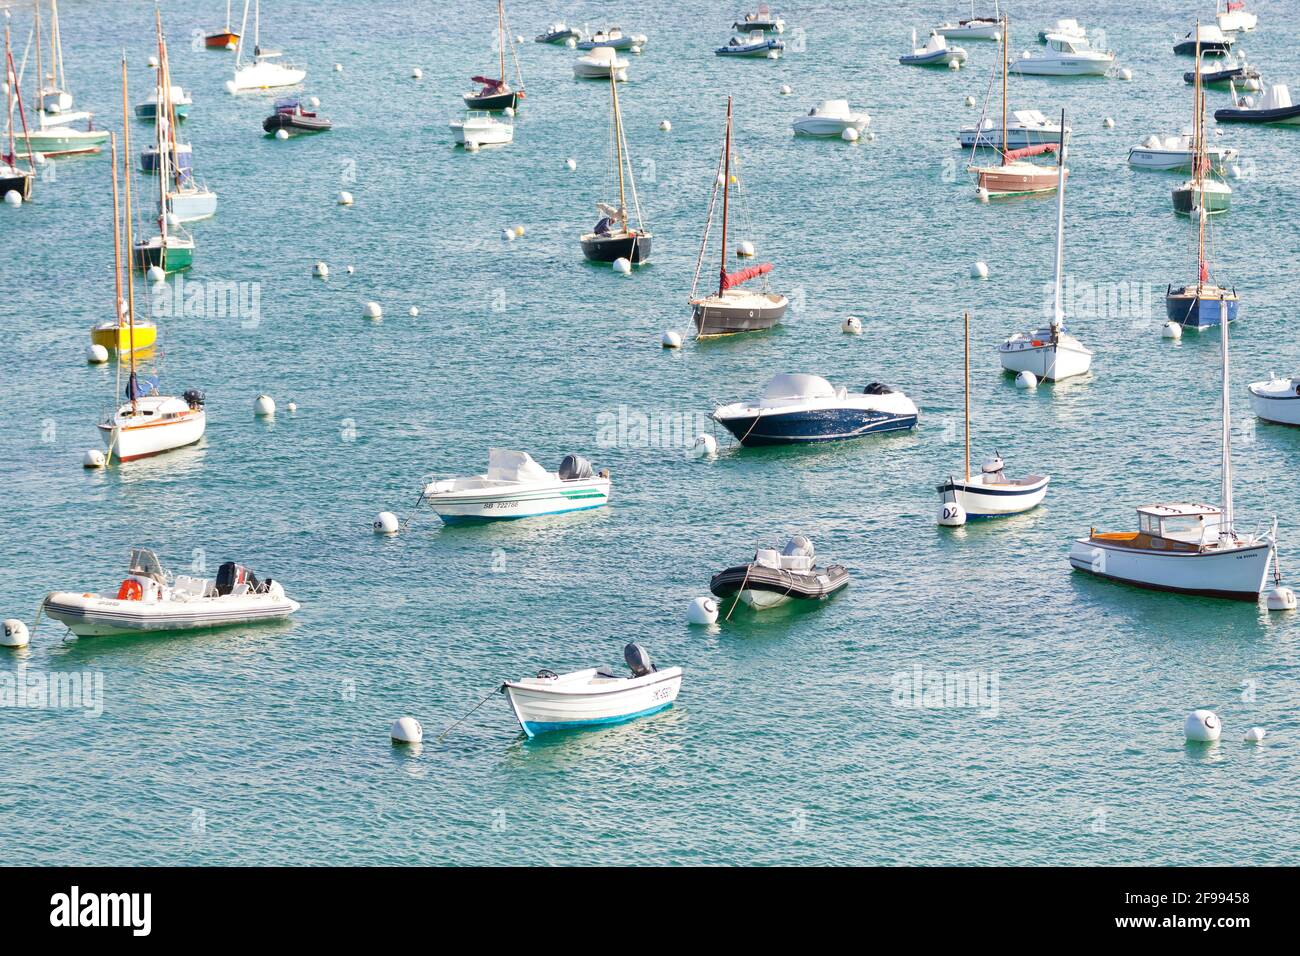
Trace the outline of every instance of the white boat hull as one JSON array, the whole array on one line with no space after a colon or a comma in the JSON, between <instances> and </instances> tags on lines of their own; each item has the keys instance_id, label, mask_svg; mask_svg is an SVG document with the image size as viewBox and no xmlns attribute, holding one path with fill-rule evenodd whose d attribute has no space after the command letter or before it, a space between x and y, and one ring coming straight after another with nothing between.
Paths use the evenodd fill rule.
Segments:
<instances>
[{"instance_id":1,"label":"white boat hull","mask_svg":"<svg viewBox=\"0 0 1300 956\"><path fill-rule=\"evenodd\" d=\"M597 508L609 504L610 479L597 478L517 485L499 491L484 488L425 494L425 500L444 522L449 524L521 519Z\"/></svg>"},{"instance_id":2,"label":"white boat hull","mask_svg":"<svg viewBox=\"0 0 1300 956\"><path fill-rule=\"evenodd\" d=\"M1044 59L1030 56L1014 61L1009 66L1009 72L1026 75L1049 76L1104 76L1113 64L1114 58Z\"/></svg>"},{"instance_id":3,"label":"white boat hull","mask_svg":"<svg viewBox=\"0 0 1300 956\"><path fill-rule=\"evenodd\" d=\"M682 679L682 668L670 667L640 677L615 679L604 682L587 683L585 679L597 676L595 669L568 675L548 686L549 682L538 679L516 682L507 682L504 686L513 711L523 731L530 737L546 732L618 724L657 712L671 706L678 696ZM565 687L569 680L576 677L584 679L580 688Z\"/></svg>"},{"instance_id":4,"label":"white boat hull","mask_svg":"<svg viewBox=\"0 0 1300 956\"><path fill-rule=\"evenodd\" d=\"M934 31L947 38L994 40L1000 39L1000 28L998 23L994 21L967 25L954 25L946 24L936 27Z\"/></svg>"},{"instance_id":5,"label":"white boat hull","mask_svg":"<svg viewBox=\"0 0 1300 956\"><path fill-rule=\"evenodd\" d=\"M951 482L953 496L969 518L989 518L1006 516L1026 512L1040 505L1045 497L1050 479L1046 476L1030 485L1003 484L999 485L984 485L978 481L955 479Z\"/></svg>"},{"instance_id":6,"label":"white boat hull","mask_svg":"<svg viewBox=\"0 0 1300 956\"><path fill-rule=\"evenodd\" d=\"M788 595L767 590L744 589L739 592L740 599L748 606L757 611L770 609L784 605L793 599Z\"/></svg>"},{"instance_id":7,"label":"white boat hull","mask_svg":"<svg viewBox=\"0 0 1300 956\"><path fill-rule=\"evenodd\" d=\"M1259 418L1276 423L1300 426L1300 395L1296 394L1295 384L1289 384L1287 389L1269 389L1277 383L1264 382L1252 384L1249 388L1249 399L1252 410Z\"/></svg>"},{"instance_id":8,"label":"white boat hull","mask_svg":"<svg viewBox=\"0 0 1300 956\"><path fill-rule=\"evenodd\" d=\"M1191 148L1173 150L1145 147L1132 147L1129 152L1128 163L1134 167L1157 170L1180 171L1190 171L1194 157L1194 152ZM1238 157L1237 149L1222 147L1211 147L1207 150L1212 167L1218 171L1223 171L1229 163Z\"/></svg>"},{"instance_id":9,"label":"white boat hull","mask_svg":"<svg viewBox=\"0 0 1300 956\"><path fill-rule=\"evenodd\" d=\"M205 189L192 191L173 192L167 193L167 211L173 215L181 222L191 222L213 217L217 208L217 196L214 192Z\"/></svg>"},{"instance_id":10,"label":"white boat hull","mask_svg":"<svg viewBox=\"0 0 1300 956\"><path fill-rule=\"evenodd\" d=\"M627 67L625 62L622 66L612 66L605 64L592 64L579 60L574 63L573 70L576 79L609 79L611 71L615 72L617 81L622 82L627 81Z\"/></svg>"},{"instance_id":11,"label":"white boat hull","mask_svg":"<svg viewBox=\"0 0 1300 956\"><path fill-rule=\"evenodd\" d=\"M1005 344L999 347L1000 362L1006 371L1015 373L1030 372L1041 380L1057 381L1085 374L1089 371L1092 357L1090 352L1059 345L1045 344L1035 347L1029 340L1022 343Z\"/></svg>"},{"instance_id":12,"label":"white boat hull","mask_svg":"<svg viewBox=\"0 0 1300 956\"><path fill-rule=\"evenodd\" d=\"M511 143L513 139L513 126L505 123L477 124L467 124L458 120L449 122L456 144L463 146L472 143L480 146L503 145Z\"/></svg>"},{"instance_id":13,"label":"white boat hull","mask_svg":"<svg viewBox=\"0 0 1300 956\"><path fill-rule=\"evenodd\" d=\"M1251 601L1256 600L1263 589L1270 563L1271 544L1258 543L1212 551L1190 552L1166 552L1111 546L1090 538L1081 538L1073 543L1068 557L1073 568L1098 576L1151 589Z\"/></svg>"},{"instance_id":14,"label":"white boat hull","mask_svg":"<svg viewBox=\"0 0 1300 956\"><path fill-rule=\"evenodd\" d=\"M849 119L841 119L818 116L805 116L797 119L792 123L795 133L803 135L823 137L841 137L845 129L851 128L860 133L869 125L870 120L866 117L856 117Z\"/></svg>"},{"instance_id":15,"label":"white boat hull","mask_svg":"<svg viewBox=\"0 0 1300 956\"><path fill-rule=\"evenodd\" d=\"M1253 31L1256 27L1258 18L1256 14L1242 10L1217 13L1218 28L1224 33Z\"/></svg>"},{"instance_id":16,"label":"white boat hull","mask_svg":"<svg viewBox=\"0 0 1300 956\"><path fill-rule=\"evenodd\" d=\"M261 594L227 595L219 597L151 602L136 600L120 600L93 594L55 592L48 595L42 605L44 614L64 624L75 634L82 637L146 633L159 633L212 628L286 618L300 608L299 603L283 595Z\"/></svg>"},{"instance_id":17,"label":"white boat hull","mask_svg":"<svg viewBox=\"0 0 1300 956\"><path fill-rule=\"evenodd\" d=\"M206 425L206 413L200 409L180 418L167 421L145 423L138 425L123 425L104 423L99 425L101 436L111 456L121 462L136 460L197 443L204 436Z\"/></svg>"},{"instance_id":18,"label":"white boat hull","mask_svg":"<svg viewBox=\"0 0 1300 956\"><path fill-rule=\"evenodd\" d=\"M236 93L253 92L295 86L305 79L306 71L270 62L255 62L237 70L231 82L231 92Z\"/></svg>"}]
</instances>

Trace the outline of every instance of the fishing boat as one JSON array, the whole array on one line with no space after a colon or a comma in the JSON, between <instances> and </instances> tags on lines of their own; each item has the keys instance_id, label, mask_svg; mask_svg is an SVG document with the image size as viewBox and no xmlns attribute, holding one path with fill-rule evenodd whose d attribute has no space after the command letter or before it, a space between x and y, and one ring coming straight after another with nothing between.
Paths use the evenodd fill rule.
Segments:
<instances>
[{"instance_id":1,"label":"fishing boat","mask_svg":"<svg viewBox=\"0 0 1300 956\"><path fill-rule=\"evenodd\" d=\"M215 580L186 575L173 577L165 570L153 550L133 547L126 576L113 597L92 593L54 591L44 598L41 612L65 625L78 637L169 633L285 619L302 606L287 596L282 584L272 579L261 580L248 569L229 561L220 566Z\"/></svg>"},{"instance_id":2,"label":"fishing boat","mask_svg":"<svg viewBox=\"0 0 1300 956\"><path fill-rule=\"evenodd\" d=\"M569 39L580 40L582 35L580 31L569 27L564 22L557 22L549 26L547 31L535 37L535 42L551 44L563 43Z\"/></svg>"},{"instance_id":3,"label":"fishing boat","mask_svg":"<svg viewBox=\"0 0 1300 956\"><path fill-rule=\"evenodd\" d=\"M473 477L434 480L425 485L420 498L447 524L468 523L536 517L602 507L608 503L611 484L608 469L594 474L590 462L578 455L565 455L558 472L548 472L525 452L494 448L489 451L488 469L485 474Z\"/></svg>"},{"instance_id":4,"label":"fishing boat","mask_svg":"<svg viewBox=\"0 0 1300 956\"><path fill-rule=\"evenodd\" d=\"M262 47L260 43L260 0L254 0L254 27L252 59L248 62L244 62L247 20L249 0L245 0L243 15L236 49L235 72L232 80L227 82L226 87L231 94L255 92L294 86L305 80L306 71L281 61L282 51Z\"/></svg>"},{"instance_id":5,"label":"fishing boat","mask_svg":"<svg viewBox=\"0 0 1300 956\"><path fill-rule=\"evenodd\" d=\"M608 79L612 77L621 82L626 81L629 61L618 56L616 51L611 48L598 48L574 61L573 70L576 79Z\"/></svg>"},{"instance_id":6,"label":"fishing boat","mask_svg":"<svg viewBox=\"0 0 1300 956\"><path fill-rule=\"evenodd\" d=\"M466 111L465 117L450 120L449 125L457 145L473 148L484 146L501 146L513 142L513 125L495 117L491 112L484 110Z\"/></svg>"},{"instance_id":7,"label":"fishing boat","mask_svg":"<svg viewBox=\"0 0 1300 956\"><path fill-rule=\"evenodd\" d=\"M968 311L964 316L964 431L965 451L962 477L951 476L937 487L942 503L944 516L952 523L958 523L952 518L990 518L1022 513L1038 506L1044 499L1050 479L1048 475L1031 474L1021 479L1009 479L1005 473L1005 463L999 453L984 461L977 476L971 472L970 318ZM960 511L953 510L954 504Z\"/></svg>"},{"instance_id":8,"label":"fishing boat","mask_svg":"<svg viewBox=\"0 0 1300 956\"><path fill-rule=\"evenodd\" d=\"M1273 84L1262 94L1256 103L1250 96L1238 98L1234 84L1231 91L1234 106L1217 109L1214 114L1216 122L1231 122L1282 125L1300 125L1300 105L1292 103L1288 87L1284 84Z\"/></svg>"},{"instance_id":9,"label":"fishing boat","mask_svg":"<svg viewBox=\"0 0 1300 956\"><path fill-rule=\"evenodd\" d=\"M171 113L176 121L184 121L188 116L189 108L192 104L192 97L181 86L172 85L170 91ZM147 122L155 122L158 112L159 94L156 88L149 95L148 99L135 107L136 118Z\"/></svg>"},{"instance_id":10,"label":"fishing boat","mask_svg":"<svg viewBox=\"0 0 1300 956\"><path fill-rule=\"evenodd\" d=\"M1058 183L1053 314L1048 327L1027 333L1015 332L996 348L1005 372L1015 373L1028 372L1040 380L1058 381L1085 374L1089 371L1093 353L1065 329L1062 284L1064 252L1064 210L1066 179L1065 164L1068 147L1061 142L1058 165ZM1061 125L1065 125L1065 116L1062 110Z\"/></svg>"},{"instance_id":11,"label":"fishing boat","mask_svg":"<svg viewBox=\"0 0 1300 956\"><path fill-rule=\"evenodd\" d=\"M784 21L780 16L773 14L767 4L760 4L755 12L746 14L732 24L732 29L747 31L756 31L783 33L785 28Z\"/></svg>"},{"instance_id":12,"label":"fishing boat","mask_svg":"<svg viewBox=\"0 0 1300 956\"><path fill-rule=\"evenodd\" d=\"M710 198L709 209L689 298L697 339L770 329L783 317L790 303L784 295L766 290L766 276L774 269L771 263L756 265L731 273L727 272L727 242L730 213L730 196L733 179L731 171L732 147L732 98L728 97L723 149ZM722 216L718 292L708 296L696 296L708 243L719 187L722 193ZM762 291L757 292L742 288L743 283L761 277L763 281ZM739 190L740 179L735 178L735 184Z\"/></svg>"},{"instance_id":13,"label":"fishing boat","mask_svg":"<svg viewBox=\"0 0 1300 956\"><path fill-rule=\"evenodd\" d=\"M1045 49L1037 52L1026 51L1021 57L1011 63L1010 69L1018 74L1045 76L1104 76L1114 63L1116 57L1113 52L1093 50L1086 39L1048 34Z\"/></svg>"},{"instance_id":14,"label":"fishing boat","mask_svg":"<svg viewBox=\"0 0 1300 956\"><path fill-rule=\"evenodd\" d=\"M713 575L710 581L710 591L720 599L732 598L732 609L739 600L755 610L764 610L780 606L792 601L815 602L826 600L843 590L849 583L849 573L843 565L816 566L815 547L805 535L794 535L779 554L775 548L758 548L752 561L725 569Z\"/></svg>"},{"instance_id":15,"label":"fishing boat","mask_svg":"<svg viewBox=\"0 0 1300 956\"><path fill-rule=\"evenodd\" d=\"M514 46L510 41L511 34L505 12L503 0L498 0L498 26L494 41L499 54L499 77L473 76L472 81L480 85L479 91L461 94L467 109L485 111L501 111L508 108L517 109L526 95L521 70ZM505 60L506 47L509 46L518 84L517 89L512 89L508 81Z\"/></svg>"},{"instance_id":16,"label":"fishing boat","mask_svg":"<svg viewBox=\"0 0 1300 956\"><path fill-rule=\"evenodd\" d=\"M1015 149L1000 148L1001 160L997 165L976 165L974 161L974 144L968 171L976 173L978 194L993 197L1003 197L1052 192L1068 173L1062 161L1053 166L1044 166L1024 161L1034 156L1059 150L1064 153L1064 122L1059 127L1062 138L1055 142L1042 142ZM1001 111L1002 143L1008 143L1011 139L1008 126L1007 95L1008 69L1009 21L1004 15L1001 36Z\"/></svg>"},{"instance_id":17,"label":"fishing boat","mask_svg":"<svg viewBox=\"0 0 1300 956\"><path fill-rule=\"evenodd\" d=\"M880 383L873 383L851 393L844 387L835 387L818 375L781 373L773 376L756 402L739 401L716 407L710 417L731 432L745 447L816 443L854 439L877 433L910 429L918 423L919 411L911 399L901 392Z\"/></svg>"},{"instance_id":18,"label":"fishing boat","mask_svg":"<svg viewBox=\"0 0 1300 956\"><path fill-rule=\"evenodd\" d=\"M1208 56L1223 56L1229 53L1235 38L1226 35L1217 25L1202 25L1198 22L1197 26L1174 45L1174 53L1181 55L1195 55L1197 62Z\"/></svg>"},{"instance_id":19,"label":"fishing boat","mask_svg":"<svg viewBox=\"0 0 1300 956\"><path fill-rule=\"evenodd\" d=\"M231 12L231 6L232 0L227 0L225 25L224 29L207 34L204 39L205 47L209 49L234 50L238 44L241 35L232 31Z\"/></svg>"},{"instance_id":20,"label":"fishing boat","mask_svg":"<svg viewBox=\"0 0 1300 956\"><path fill-rule=\"evenodd\" d=\"M1140 145L1131 148L1128 155L1128 163L1136 168L1173 171L1190 171L1194 168L1196 153L1196 143L1194 131L1189 127L1177 135L1162 136L1155 134L1146 137ZM1212 169L1221 174L1239 157L1239 151L1235 148L1208 144L1205 148L1206 157Z\"/></svg>"},{"instance_id":21,"label":"fishing boat","mask_svg":"<svg viewBox=\"0 0 1300 956\"><path fill-rule=\"evenodd\" d=\"M1040 43L1047 43L1050 36L1059 36L1071 40L1087 40L1086 29L1074 18L1059 18L1051 26L1039 32L1038 38Z\"/></svg>"},{"instance_id":22,"label":"fishing boat","mask_svg":"<svg viewBox=\"0 0 1300 956\"><path fill-rule=\"evenodd\" d=\"M801 135L828 137L841 137L846 129L852 129L860 133L871 123L871 117L865 112L854 112L846 99L832 99L824 101L818 106L810 109L808 113L795 119L792 124L795 133Z\"/></svg>"},{"instance_id":23,"label":"fishing boat","mask_svg":"<svg viewBox=\"0 0 1300 956\"><path fill-rule=\"evenodd\" d=\"M1251 31L1255 29L1258 19L1257 15L1245 10L1245 0L1216 0L1216 18L1219 28L1226 33Z\"/></svg>"},{"instance_id":24,"label":"fishing boat","mask_svg":"<svg viewBox=\"0 0 1300 956\"><path fill-rule=\"evenodd\" d=\"M967 54L963 48L949 44L944 35L932 31L924 46L917 47L917 38L915 30L912 31L912 52L899 56L899 63L903 65L930 66L946 66L954 62L960 64L966 62Z\"/></svg>"},{"instance_id":25,"label":"fishing boat","mask_svg":"<svg viewBox=\"0 0 1300 956\"><path fill-rule=\"evenodd\" d=\"M1236 52L1224 57L1199 61L1198 68L1184 73L1184 81L1190 85L1195 84L1198 72L1202 86L1225 86L1236 83L1248 84L1252 82L1262 82L1262 76L1259 70L1249 65L1244 55L1239 56Z\"/></svg>"},{"instance_id":26,"label":"fishing boat","mask_svg":"<svg viewBox=\"0 0 1300 956\"><path fill-rule=\"evenodd\" d=\"M114 274L115 295L114 318L97 323L91 330L91 344L99 345L119 357L134 352L146 352L154 346L156 339L156 327L152 322L139 318L132 320L123 286L123 266L119 193L117 137L113 134L110 138L112 165L113 234Z\"/></svg>"},{"instance_id":27,"label":"fishing boat","mask_svg":"<svg viewBox=\"0 0 1300 956\"><path fill-rule=\"evenodd\" d=\"M1300 377L1280 378L1270 372L1270 380L1252 383L1248 387L1249 399L1252 410L1259 418L1279 424L1300 425Z\"/></svg>"},{"instance_id":28,"label":"fishing boat","mask_svg":"<svg viewBox=\"0 0 1300 956\"><path fill-rule=\"evenodd\" d=\"M649 261L654 236L644 226L633 174L633 165L627 148L615 76L610 75L613 157L617 173L619 193L617 207L601 202L596 203L601 216L592 231L581 235L580 242L584 257L589 261L610 262L625 259L632 264ZM630 227L626 193L630 189L637 226Z\"/></svg>"},{"instance_id":29,"label":"fishing boat","mask_svg":"<svg viewBox=\"0 0 1300 956\"><path fill-rule=\"evenodd\" d=\"M14 126L15 109L26 135L26 118L22 107L21 92L11 52L9 27L6 25L4 58L5 70L4 90L6 103L6 127L5 142L7 149L0 157L0 199L4 198L11 192L16 192L25 202L31 198L35 176L35 165L31 157L32 149L28 147L27 152L26 169L19 169Z\"/></svg>"},{"instance_id":30,"label":"fishing boat","mask_svg":"<svg viewBox=\"0 0 1300 956\"><path fill-rule=\"evenodd\" d=\"M781 39L768 36L761 31L756 30L745 36L738 35L731 38L726 45L715 50L715 55L727 57L754 57L776 59L785 49L785 44Z\"/></svg>"},{"instance_id":31,"label":"fishing boat","mask_svg":"<svg viewBox=\"0 0 1300 956\"><path fill-rule=\"evenodd\" d=\"M1229 335L1225 301L1219 304L1225 314L1220 322L1222 362L1221 389L1221 507L1200 503L1162 503L1139 506L1137 532L1099 532L1095 529L1073 543L1069 555L1070 564L1077 570L1144 588L1255 602L1263 589L1271 561L1276 562L1276 518L1270 530L1249 534L1236 531L1232 481L1229 385Z\"/></svg>"},{"instance_id":32,"label":"fishing boat","mask_svg":"<svg viewBox=\"0 0 1300 956\"><path fill-rule=\"evenodd\" d=\"M638 34L625 34L619 27L615 26L606 30L597 32L587 39L577 42L577 48L581 50L594 50L602 47L606 47L621 51L635 48L640 49L647 43L647 36Z\"/></svg>"},{"instance_id":33,"label":"fishing boat","mask_svg":"<svg viewBox=\"0 0 1300 956\"><path fill-rule=\"evenodd\" d=\"M91 112L75 110L73 97L69 90L65 74L57 0L51 0L50 42L48 71L45 60L41 0L35 3L34 45L36 64L36 123L23 139L28 151L23 158L32 158L37 155L48 157L98 153L109 137L109 131L95 129ZM85 122L85 129L75 129L72 124Z\"/></svg>"},{"instance_id":34,"label":"fishing boat","mask_svg":"<svg viewBox=\"0 0 1300 956\"><path fill-rule=\"evenodd\" d=\"M333 127L331 121L315 112L305 108L299 99L295 98L276 100L274 113L264 119L262 125L265 132L272 135L282 129L290 134L313 133L328 131Z\"/></svg>"},{"instance_id":35,"label":"fishing boat","mask_svg":"<svg viewBox=\"0 0 1300 956\"><path fill-rule=\"evenodd\" d=\"M1017 149L1049 143L1058 144L1064 139L1068 143L1071 131L1068 127L1063 131L1056 122L1035 109L1012 110L1003 128L989 118L983 118L979 124L959 128L958 142L963 148L988 147L1004 150Z\"/></svg>"},{"instance_id":36,"label":"fishing boat","mask_svg":"<svg viewBox=\"0 0 1300 956\"><path fill-rule=\"evenodd\" d=\"M1206 151L1204 114L1205 108L1204 91L1198 79L1193 85L1194 100L1193 121L1193 149L1195 156L1192 178L1172 190L1172 203L1176 213L1188 216L1204 214L1214 215L1229 211L1232 191L1226 183L1213 178Z\"/></svg>"},{"instance_id":37,"label":"fishing boat","mask_svg":"<svg viewBox=\"0 0 1300 956\"><path fill-rule=\"evenodd\" d=\"M564 674L545 669L537 671L537 676L503 683L501 687L522 730L530 739L542 733L614 725L656 713L672 706L679 694L683 673L680 667L657 668L640 644L630 643L624 650L625 660L632 672L631 677L617 675L606 668L592 668Z\"/></svg>"},{"instance_id":38,"label":"fishing boat","mask_svg":"<svg viewBox=\"0 0 1300 956\"><path fill-rule=\"evenodd\" d=\"M935 31L947 37L955 37L965 39L996 40L1000 38L1000 29L1004 19L999 10L997 0L995 0L995 11L992 17L975 15L975 3L971 1L971 17L951 22L947 22L936 27Z\"/></svg>"}]
</instances>

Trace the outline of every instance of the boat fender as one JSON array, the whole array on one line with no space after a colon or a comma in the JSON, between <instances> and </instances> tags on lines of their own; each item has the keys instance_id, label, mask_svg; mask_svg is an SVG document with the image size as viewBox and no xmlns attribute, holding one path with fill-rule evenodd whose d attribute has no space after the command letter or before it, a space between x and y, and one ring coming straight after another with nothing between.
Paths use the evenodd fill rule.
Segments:
<instances>
[{"instance_id":1,"label":"boat fender","mask_svg":"<svg viewBox=\"0 0 1300 956\"><path fill-rule=\"evenodd\" d=\"M648 653L642 646L635 642L631 642L625 646L624 653L625 660L635 677L642 677L656 670Z\"/></svg>"},{"instance_id":2,"label":"boat fender","mask_svg":"<svg viewBox=\"0 0 1300 956\"><path fill-rule=\"evenodd\" d=\"M143 600L143 589L139 581L132 578L128 578L123 581L117 594L117 600L131 600L138 601Z\"/></svg>"}]
</instances>

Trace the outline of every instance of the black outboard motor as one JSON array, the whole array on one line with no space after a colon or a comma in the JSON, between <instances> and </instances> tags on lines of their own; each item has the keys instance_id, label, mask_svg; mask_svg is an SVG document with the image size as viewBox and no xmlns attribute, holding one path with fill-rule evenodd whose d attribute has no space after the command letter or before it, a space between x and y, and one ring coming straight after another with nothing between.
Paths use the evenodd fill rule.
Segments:
<instances>
[{"instance_id":1,"label":"black outboard motor","mask_svg":"<svg viewBox=\"0 0 1300 956\"><path fill-rule=\"evenodd\" d=\"M571 454L565 456L559 468L558 475L563 480L574 480L590 478L593 474L592 465L588 460L580 456Z\"/></svg>"},{"instance_id":2,"label":"black outboard motor","mask_svg":"<svg viewBox=\"0 0 1300 956\"><path fill-rule=\"evenodd\" d=\"M203 407L205 403L205 393L200 389L192 388L186 390L183 394L183 398L191 409Z\"/></svg>"},{"instance_id":3,"label":"black outboard motor","mask_svg":"<svg viewBox=\"0 0 1300 956\"><path fill-rule=\"evenodd\" d=\"M873 382L864 388L863 393L870 395L884 395L894 393L894 389L881 383Z\"/></svg>"},{"instance_id":4,"label":"black outboard motor","mask_svg":"<svg viewBox=\"0 0 1300 956\"><path fill-rule=\"evenodd\" d=\"M639 644L633 642L626 645L624 652L624 659L635 677L642 677L656 670L647 651Z\"/></svg>"},{"instance_id":5,"label":"black outboard motor","mask_svg":"<svg viewBox=\"0 0 1300 956\"><path fill-rule=\"evenodd\" d=\"M216 579L216 586L218 595L223 596L231 594L237 584L247 584L249 593L260 590L260 584L256 576L251 570L233 562L225 562L219 567Z\"/></svg>"}]
</instances>

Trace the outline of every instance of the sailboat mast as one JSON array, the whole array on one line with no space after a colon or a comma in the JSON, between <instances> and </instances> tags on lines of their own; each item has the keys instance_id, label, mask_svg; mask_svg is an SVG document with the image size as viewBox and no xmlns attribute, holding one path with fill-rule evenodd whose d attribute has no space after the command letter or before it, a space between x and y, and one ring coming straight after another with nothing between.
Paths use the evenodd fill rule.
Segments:
<instances>
[{"instance_id":1,"label":"sailboat mast","mask_svg":"<svg viewBox=\"0 0 1300 956\"><path fill-rule=\"evenodd\" d=\"M164 85L165 73L165 47L162 33L160 13L156 7L156 30L158 49L157 83L155 109L156 144L158 149L159 209L159 224L162 240L161 255L165 258L167 252L166 199L168 180L171 173L171 158L169 146L170 132L170 118L163 109L165 93Z\"/></svg>"},{"instance_id":2,"label":"sailboat mast","mask_svg":"<svg viewBox=\"0 0 1300 956\"><path fill-rule=\"evenodd\" d=\"M721 258L719 284L719 297L725 292L727 249L727 232L729 209L729 191L730 175L729 171L731 150L732 116L732 98L728 96L727 113L724 145L723 216L721 234Z\"/></svg>"},{"instance_id":3,"label":"sailboat mast","mask_svg":"<svg viewBox=\"0 0 1300 956\"><path fill-rule=\"evenodd\" d=\"M1058 179L1058 205L1054 289L1054 305L1052 329L1054 339L1063 325L1064 316L1062 302L1064 208L1066 148L1065 139L1065 111L1062 109L1060 123L1061 131L1059 140Z\"/></svg>"},{"instance_id":4,"label":"sailboat mast","mask_svg":"<svg viewBox=\"0 0 1300 956\"><path fill-rule=\"evenodd\" d=\"M1220 297L1220 315L1222 366L1221 395L1222 409L1222 479L1223 525L1220 530L1221 535L1234 536L1234 518L1230 434L1229 350L1229 339L1227 305L1226 299Z\"/></svg>"},{"instance_id":5,"label":"sailboat mast","mask_svg":"<svg viewBox=\"0 0 1300 956\"><path fill-rule=\"evenodd\" d=\"M27 166L34 175L36 168L34 156L35 152L32 148L29 129L26 120L25 111L18 82L18 75L12 56L9 26L6 26L6 77L12 102L16 102L19 117L21 121L27 150ZM10 156L15 168L17 159L13 144L14 134L12 104L8 116L10 143Z\"/></svg>"},{"instance_id":6,"label":"sailboat mast","mask_svg":"<svg viewBox=\"0 0 1300 956\"><path fill-rule=\"evenodd\" d=\"M61 32L59 22L57 6L57 0L51 0L51 78L59 90L65 89L65 82L61 44Z\"/></svg>"},{"instance_id":7,"label":"sailboat mast","mask_svg":"<svg viewBox=\"0 0 1300 956\"><path fill-rule=\"evenodd\" d=\"M125 156L124 167L124 181L126 246L130 254L134 255L132 223L130 127L128 102L126 56L124 51L121 62L124 147ZM133 415L136 410L137 401L136 392L136 362L134 332L134 283L133 272L127 271L127 300L129 365L130 373L128 381Z\"/></svg>"},{"instance_id":8,"label":"sailboat mast","mask_svg":"<svg viewBox=\"0 0 1300 956\"><path fill-rule=\"evenodd\" d=\"M1204 123L1203 92L1201 82L1201 65L1200 24L1197 20L1196 63L1194 93L1195 106L1194 127L1194 159L1195 181L1198 192L1198 209L1199 213L1198 236L1198 294L1208 278L1205 255L1205 228L1206 218L1204 198L1204 179L1205 171L1203 162L1204 144Z\"/></svg>"},{"instance_id":9,"label":"sailboat mast","mask_svg":"<svg viewBox=\"0 0 1300 956\"><path fill-rule=\"evenodd\" d=\"M255 19L254 42L254 52L255 56L260 55L260 0L255 0Z\"/></svg>"},{"instance_id":10,"label":"sailboat mast","mask_svg":"<svg viewBox=\"0 0 1300 956\"><path fill-rule=\"evenodd\" d=\"M17 161L16 156L14 131L13 126L13 105L15 81L10 46L10 29L6 24L5 33L5 76L4 83L6 94L6 108L8 151L6 155L7 160L16 166Z\"/></svg>"},{"instance_id":11,"label":"sailboat mast","mask_svg":"<svg viewBox=\"0 0 1300 956\"><path fill-rule=\"evenodd\" d=\"M118 157L116 133L111 133L112 174L113 220L113 240L115 271L115 327L120 330L123 308L123 294L121 270L122 268L120 230Z\"/></svg>"},{"instance_id":12,"label":"sailboat mast","mask_svg":"<svg viewBox=\"0 0 1300 956\"><path fill-rule=\"evenodd\" d=\"M232 0L227 0L227 5L225 29L226 34L230 34L231 20L231 10Z\"/></svg>"},{"instance_id":13,"label":"sailboat mast","mask_svg":"<svg viewBox=\"0 0 1300 956\"><path fill-rule=\"evenodd\" d=\"M44 104L42 94L44 82L44 72L42 54L43 37L41 13L41 0L36 0L35 7L35 42L36 64L36 105L39 112L44 113Z\"/></svg>"},{"instance_id":14,"label":"sailboat mast","mask_svg":"<svg viewBox=\"0 0 1300 956\"><path fill-rule=\"evenodd\" d=\"M505 53L506 37L504 27L504 15L503 0L498 0L498 40L500 63L500 75L502 83L506 82Z\"/></svg>"},{"instance_id":15,"label":"sailboat mast","mask_svg":"<svg viewBox=\"0 0 1300 956\"><path fill-rule=\"evenodd\" d=\"M970 450L971 446L970 425L970 323L969 311L964 313L964 352L965 424L965 459L964 464L965 480L970 481Z\"/></svg>"},{"instance_id":16,"label":"sailboat mast","mask_svg":"<svg viewBox=\"0 0 1300 956\"><path fill-rule=\"evenodd\" d=\"M1003 15L1002 20L1002 139L1003 165L1006 165L1006 154L1008 150L1007 129L1007 79L1008 65L1009 21L1007 17Z\"/></svg>"},{"instance_id":17,"label":"sailboat mast","mask_svg":"<svg viewBox=\"0 0 1300 956\"><path fill-rule=\"evenodd\" d=\"M622 148L622 134L620 109L618 100L616 70L610 69L610 78L614 124L614 131L619 183L619 214L625 230L627 226L627 214L625 200L624 167Z\"/></svg>"}]
</instances>

